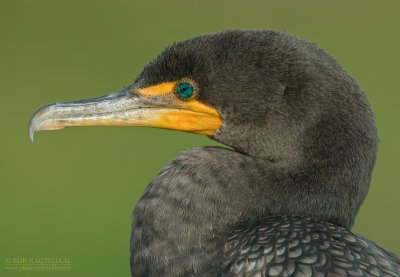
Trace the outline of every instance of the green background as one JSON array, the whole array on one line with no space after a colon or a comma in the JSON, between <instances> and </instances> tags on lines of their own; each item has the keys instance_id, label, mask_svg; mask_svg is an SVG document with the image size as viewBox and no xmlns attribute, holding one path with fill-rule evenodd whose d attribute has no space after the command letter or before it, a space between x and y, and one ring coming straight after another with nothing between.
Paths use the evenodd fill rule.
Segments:
<instances>
[{"instance_id":1,"label":"green background","mask_svg":"<svg viewBox=\"0 0 400 277\"><path fill-rule=\"evenodd\" d=\"M400 18L400 1L149 1L86 1L0 0L0 133L0 216L0 276L129 276L129 247L131 211L146 186L162 167L180 151L191 147L217 144L203 136L155 129L121 127L73 128L37 134L34 145L29 142L27 130L30 117L36 109L47 103L87 98L118 90L131 82L145 64L172 42L200 34L235 28L280 29L315 42L335 56L366 92L375 112L381 143L369 195L358 216L353 230L400 254L399 192L399 163L400 149L399 110ZM17 272L5 271L5 260L11 257L69 257L72 262L72 270L64 272Z\"/></svg>"}]
</instances>

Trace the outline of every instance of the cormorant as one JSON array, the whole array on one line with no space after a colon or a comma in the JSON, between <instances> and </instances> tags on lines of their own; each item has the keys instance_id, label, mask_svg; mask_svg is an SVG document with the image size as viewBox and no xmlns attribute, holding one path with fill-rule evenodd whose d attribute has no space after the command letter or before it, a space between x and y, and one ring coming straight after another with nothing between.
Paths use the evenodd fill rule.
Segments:
<instances>
[{"instance_id":1,"label":"cormorant","mask_svg":"<svg viewBox=\"0 0 400 277\"><path fill-rule=\"evenodd\" d=\"M360 206L366 196L376 155L377 137L372 112L364 94L357 84L342 68L337 61L316 45L282 32L267 30L233 30L197 37L173 44L144 68L132 85L115 94L82 101L52 104L39 109L30 122L30 137L35 131L58 129L70 126L115 125L132 126L148 126L190 132L205 135L231 148L209 147L190 149L182 153L165 167L147 188L134 210L131 243L131 272L135 276L400 276L400 258L350 230Z\"/></svg>"}]
</instances>

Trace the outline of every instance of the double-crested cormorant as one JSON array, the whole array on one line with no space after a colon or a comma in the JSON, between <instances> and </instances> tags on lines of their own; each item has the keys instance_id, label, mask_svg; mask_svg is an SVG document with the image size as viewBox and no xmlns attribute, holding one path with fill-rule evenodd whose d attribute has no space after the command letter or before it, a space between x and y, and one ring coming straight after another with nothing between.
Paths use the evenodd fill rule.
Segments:
<instances>
[{"instance_id":1,"label":"double-crested cormorant","mask_svg":"<svg viewBox=\"0 0 400 277\"><path fill-rule=\"evenodd\" d=\"M367 193L376 155L377 137L372 112L364 94L356 83L331 56L313 44L284 33L275 31L245 31L236 30L201 36L173 44L143 69L132 85L111 95L75 102L51 104L38 110L30 122L30 136L36 131L58 129L71 126L114 125L156 127L202 134L233 148L209 147L186 150L166 166L147 188L134 211L131 244L131 268L133 276L400 276L400 258L374 243L350 231L359 208Z\"/></svg>"}]
</instances>

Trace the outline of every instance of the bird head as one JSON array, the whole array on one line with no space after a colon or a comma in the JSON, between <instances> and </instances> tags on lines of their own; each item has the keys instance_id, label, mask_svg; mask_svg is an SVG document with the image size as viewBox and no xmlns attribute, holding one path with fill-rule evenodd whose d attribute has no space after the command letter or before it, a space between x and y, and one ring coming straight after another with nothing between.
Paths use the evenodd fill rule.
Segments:
<instances>
[{"instance_id":1,"label":"bird head","mask_svg":"<svg viewBox=\"0 0 400 277\"><path fill-rule=\"evenodd\" d=\"M29 129L32 141L34 131L59 129L72 126L145 126L190 132L208 136L251 156L266 158L272 161L284 161L301 162L309 154L324 146L325 152L363 140L369 142L369 152L375 153L376 136L371 111L363 93L333 58L313 44L281 32L271 31L243 31L236 30L201 36L173 44L166 49L143 69L132 85L116 93L96 98L71 102L50 104L38 110L32 118Z\"/></svg>"}]
</instances>

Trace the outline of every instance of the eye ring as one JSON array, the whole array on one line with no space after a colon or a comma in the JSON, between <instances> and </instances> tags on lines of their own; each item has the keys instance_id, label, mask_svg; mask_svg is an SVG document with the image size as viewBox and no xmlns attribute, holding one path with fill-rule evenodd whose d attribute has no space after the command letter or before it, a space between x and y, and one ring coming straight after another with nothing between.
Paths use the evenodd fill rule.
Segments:
<instances>
[{"instance_id":1,"label":"eye ring","mask_svg":"<svg viewBox=\"0 0 400 277\"><path fill-rule=\"evenodd\" d=\"M174 91L178 98L185 101L192 99L198 94L199 90L197 83L193 80L188 78L183 78L176 82L175 88L174 86Z\"/></svg>"}]
</instances>

